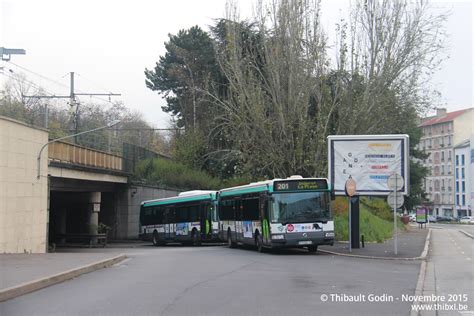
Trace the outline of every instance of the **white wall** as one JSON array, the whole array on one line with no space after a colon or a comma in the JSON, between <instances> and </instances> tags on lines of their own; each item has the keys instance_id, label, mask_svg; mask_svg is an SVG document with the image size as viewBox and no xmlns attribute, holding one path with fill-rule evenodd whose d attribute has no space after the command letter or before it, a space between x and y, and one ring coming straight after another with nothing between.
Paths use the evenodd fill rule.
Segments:
<instances>
[{"instance_id":1,"label":"white wall","mask_svg":"<svg viewBox=\"0 0 474 316\"><path fill-rule=\"evenodd\" d=\"M0 116L0 253L43 253L47 251L48 195L47 168L47 150L43 151L41 164L42 176L38 181L37 176L37 156L42 145L48 141L48 131L35 128L14 120Z\"/></svg>"}]
</instances>

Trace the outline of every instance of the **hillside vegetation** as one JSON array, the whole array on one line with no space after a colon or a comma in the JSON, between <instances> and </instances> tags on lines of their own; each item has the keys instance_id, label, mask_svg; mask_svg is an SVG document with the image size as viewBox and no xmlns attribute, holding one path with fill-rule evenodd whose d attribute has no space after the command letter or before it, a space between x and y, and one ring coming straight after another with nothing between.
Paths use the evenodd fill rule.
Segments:
<instances>
[{"instance_id":1,"label":"hillside vegetation","mask_svg":"<svg viewBox=\"0 0 474 316\"><path fill-rule=\"evenodd\" d=\"M382 242L392 237L393 233L393 214L385 201L380 198L369 199L361 198L360 207L360 234L364 236L365 241L370 242ZM333 208L335 227L336 240L348 240L348 200L343 197L338 197L333 203ZM397 227L401 230L405 230L405 227L402 222L398 219Z\"/></svg>"}]
</instances>

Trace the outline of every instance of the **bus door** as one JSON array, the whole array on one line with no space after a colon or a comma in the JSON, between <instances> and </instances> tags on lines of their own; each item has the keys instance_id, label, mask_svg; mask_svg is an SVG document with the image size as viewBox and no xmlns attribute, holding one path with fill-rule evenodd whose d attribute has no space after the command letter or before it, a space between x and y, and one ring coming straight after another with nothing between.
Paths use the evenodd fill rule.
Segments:
<instances>
[{"instance_id":1,"label":"bus door","mask_svg":"<svg viewBox=\"0 0 474 316\"><path fill-rule=\"evenodd\" d=\"M234 201L235 221L236 240L241 241L243 238L243 232L242 213L242 200L239 198Z\"/></svg>"},{"instance_id":2,"label":"bus door","mask_svg":"<svg viewBox=\"0 0 474 316\"><path fill-rule=\"evenodd\" d=\"M211 219L212 211L211 203L207 202L200 205L200 212L199 216L200 220L200 228L201 238L204 239L209 239L211 235L212 231L212 217Z\"/></svg>"},{"instance_id":3,"label":"bus door","mask_svg":"<svg viewBox=\"0 0 474 316\"><path fill-rule=\"evenodd\" d=\"M163 221L165 234L165 238L166 240L173 239L174 237L175 228L174 219L174 212L172 208L168 207L166 207L164 211Z\"/></svg>"},{"instance_id":4,"label":"bus door","mask_svg":"<svg viewBox=\"0 0 474 316\"><path fill-rule=\"evenodd\" d=\"M269 197L266 195L261 194L259 201L260 215L262 229L263 244L267 244L271 243L270 230L269 208Z\"/></svg>"}]
</instances>

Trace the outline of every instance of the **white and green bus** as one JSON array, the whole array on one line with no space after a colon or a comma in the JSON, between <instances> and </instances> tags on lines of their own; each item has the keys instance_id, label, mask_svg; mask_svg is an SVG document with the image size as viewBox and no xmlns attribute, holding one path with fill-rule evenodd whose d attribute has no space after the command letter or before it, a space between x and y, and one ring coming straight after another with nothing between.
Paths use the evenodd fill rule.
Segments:
<instances>
[{"instance_id":1,"label":"white and green bus","mask_svg":"<svg viewBox=\"0 0 474 316\"><path fill-rule=\"evenodd\" d=\"M178 242L198 246L204 241L216 241L218 237L218 223L216 207L217 203L217 191L207 191L197 190L195 191L182 192L178 196L147 201L142 202L140 212L140 230L139 235L140 239L147 241L152 241L155 246L163 245L170 242Z\"/></svg>"},{"instance_id":2,"label":"white and green bus","mask_svg":"<svg viewBox=\"0 0 474 316\"><path fill-rule=\"evenodd\" d=\"M220 238L227 241L230 247L234 247L238 244L255 245L260 252L272 248L297 247L301 248L305 247L311 252L317 251L318 245L334 245L334 224L331 212L331 191L326 178L303 178L299 176L293 176L286 179L275 179L219 190L218 206L220 223L219 232Z\"/></svg>"}]
</instances>

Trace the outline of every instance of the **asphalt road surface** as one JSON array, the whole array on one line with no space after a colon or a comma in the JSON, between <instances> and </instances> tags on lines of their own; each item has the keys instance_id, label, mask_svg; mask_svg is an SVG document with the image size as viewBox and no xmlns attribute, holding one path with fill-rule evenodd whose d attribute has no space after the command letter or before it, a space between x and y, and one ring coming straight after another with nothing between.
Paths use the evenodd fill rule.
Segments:
<instances>
[{"instance_id":1,"label":"asphalt road surface","mask_svg":"<svg viewBox=\"0 0 474 316\"><path fill-rule=\"evenodd\" d=\"M425 282L425 295L433 294L437 297L444 297L446 305L436 312L437 315L461 315L457 312L470 312L469 315L474 315L474 240L459 231L461 229L467 231L474 228L473 225L446 225L432 225L431 245L427 266L427 272ZM427 312L422 315L435 315L433 312ZM434 306L436 304L426 304Z\"/></svg>"},{"instance_id":2,"label":"asphalt road surface","mask_svg":"<svg viewBox=\"0 0 474 316\"><path fill-rule=\"evenodd\" d=\"M420 262L359 259L320 254L310 254L302 250L293 250L277 253L261 254L252 249L231 249L221 246L195 248L178 246L155 248L151 246L124 250L131 258L111 268L90 273L74 279L0 304L0 315L190 315L394 315L409 315L411 303L402 301L402 295L414 295ZM382 300L382 302L371 302L371 300Z\"/></svg>"}]
</instances>

